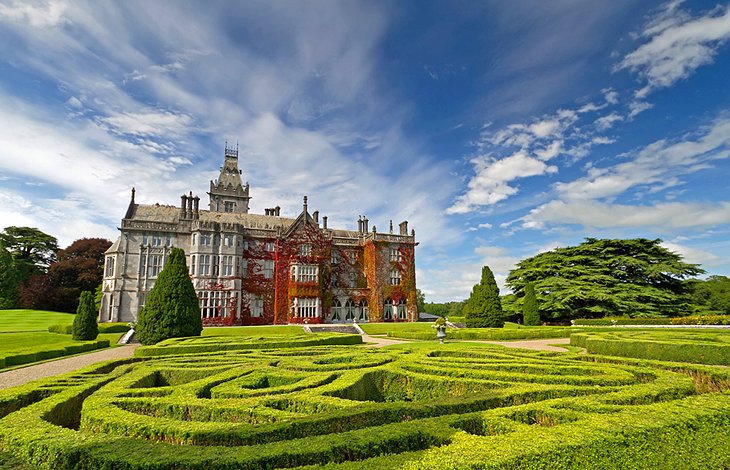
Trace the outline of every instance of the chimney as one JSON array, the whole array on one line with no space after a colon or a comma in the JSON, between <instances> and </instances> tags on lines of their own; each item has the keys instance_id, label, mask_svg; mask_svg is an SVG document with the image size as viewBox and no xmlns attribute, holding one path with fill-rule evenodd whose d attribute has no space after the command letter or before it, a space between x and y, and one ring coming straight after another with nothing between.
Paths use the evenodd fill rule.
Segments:
<instances>
[{"instance_id":1,"label":"chimney","mask_svg":"<svg viewBox=\"0 0 730 470\"><path fill-rule=\"evenodd\" d=\"M322 218L323 222L323 229L327 229L327 222L328 218L327 216L323 216Z\"/></svg>"},{"instance_id":2,"label":"chimney","mask_svg":"<svg viewBox=\"0 0 730 470\"><path fill-rule=\"evenodd\" d=\"M193 216L193 200L192 191L190 191L189 195L187 198L187 218L192 218Z\"/></svg>"},{"instance_id":3,"label":"chimney","mask_svg":"<svg viewBox=\"0 0 730 470\"><path fill-rule=\"evenodd\" d=\"M407 236L408 234L408 222L406 221L404 221L399 224L400 233L401 236Z\"/></svg>"},{"instance_id":4,"label":"chimney","mask_svg":"<svg viewBox=\"0 0 730 470\"><path fill-rule=\"evenodd\" d=\"M305 213L309 212L307 210L307 205L308 197L305 195L303 198L303 212Z\"/></svg>"},{"instance_id":5,"label":"chimney","mask_svg":"<svg viewBox=\"0 0 730 470\"><path fill-rule=\"evenodd\" d=\"M393 234L393 223L391 218L389 225L389 233L392 234Z\"/></svg>"},{"instance_id":6,"label":"chimney","mask_svg":"<svg viewBox=\"0 0 730 470\"><path fill-rule=\"evenodd\" d=\"M368 221L367 217L364 217L363 220L363 232L366 233L367 233L368 229L369 219Z\"/></svg>"},{"instance_id":7,"label":"chimney","mask_svg":"<svg viewBox=\"0 0 730 470\"><path fill-rule=\"evenodd\" d=\"M358 231L359 233L363 233L363 225L362 216L359 216L358 219Z\"/></svg>"},{"instance_id":8,"label":"chimney","mask_svg":"<svg viewBox=\"0 0 730 470\"><path fill-rule=\"evenodd\" d=\"M274 209L274 214L272 215L278 216L276 217L280 216L280 206L276 206Z\"/></svg>"},{"instance_id":9,"label":"chimney","mask_svg":"<svg viewBox=\"0 0 730 470\"><path fill-rule=\"evenodd\" d=\"M318 225L319 225L319 211L317 210L315 210L312 215L315 223Z\"/></svg>"},{"instance_id":10,"label":"chimney","mask_svg":"<svg viewBox=\"0 0 730 470\"><path fill-rule=\"evenodd\" d=\"M194 206L193 217L195 220L199 219L199 206L200 198L197 196L194 197L194 201L193 208Z\"/></svg>"},{"instance_id":11,"label":"chimney","mask_svg":"<svg viewBox=\"0 0 730 470\"><path fill-rule=\"evenodd\" d=\"M376 231L376 227L374 226L373 225L372 233L374 234L378 233Z\"/></svg>"},{"instance_id":12,"label":"chimney","mask_svg":"<svg viewBox=\"0 0 730 470\"><path fill-rule=\"evenodd\" d=\"M270 216L271 215L270 213L270 209L266 208L265 209L265 214L266 216Z\"/></svg>"},{"instance_id":13,"label":"chimney","mask_svg":"<svg viewBox=\"0 0 730 470\"><path fill-rule=\"evenodd\" d=\"M180 215L180 219L185 219L187 218L186 205L187 196L185 195L181 195Z\"/></svg>"}]
</instances>

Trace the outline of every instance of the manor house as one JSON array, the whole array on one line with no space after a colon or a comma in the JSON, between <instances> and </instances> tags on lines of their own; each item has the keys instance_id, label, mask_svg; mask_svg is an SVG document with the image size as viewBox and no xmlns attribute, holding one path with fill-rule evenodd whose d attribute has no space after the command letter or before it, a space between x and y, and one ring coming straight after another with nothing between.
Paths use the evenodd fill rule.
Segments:
<instances>
[{"instance_id":1,"label":"manor house","mask_svg":"<svg viewBox=\"0 0 730 470\"><path fill-rule=\"evenodd\" d=\"M200 197L191 193L181 196L179 206L136 204L134 188L129 206L121 224L119 237L106 253L100 320L108 322L136 321L138 314L164 265L171 246L185 250L188 269L200 303L201 315L205 325L256 325L263 324L416 321L415 231L408 232L408 221L401 222L394 234L392 220L386 233L379 233L366 217L357 217L357 231L329 228L327 217L308 210L307 196L303 197L302 212L293 218L280 216L280 207L266 208L264 214L249 213L250 189L248 183L243 185L238 163L238 149L226 146L219 179L210 182L208 211L200 208Z\"/></svg>"}]
</instances>

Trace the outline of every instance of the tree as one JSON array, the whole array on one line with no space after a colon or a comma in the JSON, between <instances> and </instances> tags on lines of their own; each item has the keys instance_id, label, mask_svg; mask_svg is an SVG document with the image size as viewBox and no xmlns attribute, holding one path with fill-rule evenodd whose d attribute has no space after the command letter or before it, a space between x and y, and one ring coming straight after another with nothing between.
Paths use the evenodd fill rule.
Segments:
<instances>
[{"instance_id":1,"label":"tree","mask_svg":"<svg viewBox=\"0 0 730 470\"><path fill-rule=\"evenodd\" d=\"M425 296L423 293L420 289L416 289L416 294L417 312L425 312Z\"/></svg>"},{"instance_id":2,"label":"tree","mask_svg":"<svg viewBox=\"0 0 730 470\"><path fill-rule=\"evenodd\" d=\"M730 314L730 278L725 276L713 275L704 280L696 279L690 279L685 282L687 288L689 301L693 304L697 306L699 311L704 311L708 313L713 313Z\"/></svg>"},{"instance_id":3,"label":"tree","mask_svg":"<svg viewBox=\"0 0 730 470\"><path fill-rule=\"evenodd\" d=\"M499 291L491 269L487 266L482 267L482 274L480 283L474 286L464 309L466 318L466 323L467 327L492 327L499 328L504 325L504 319L499 295Z\"/></svg>"},{"instance_id":4,"label":"tree","mask_svg":"<svg viewBox=\"0 0 730 470\"><path fill-rule=\"evenodd\" d=\"M92 292L88 291L82 291L73 324L73 340L95 340L98 334L97 312L94 305L94 300Z\"/></svg>"},{"instance_id":5,"label":"tree","mask_svg":"<svg viewBox=\"0 0 730 470\"><path fill-rule=\"evenodd\" d=\"M12 255L4 248L0 246L0 309L6 309L15 307L17 301L19 290L19 280Z\"/></svg>"},{"instance_id":6,"label":"tree","mask_svg":"<svg viewBox=\"0 0 730 470\"><path fill-rule=\"evenodd\" d=\"M30 276L45 273L49 265L55 258L55 254L58 249L56 238L35 228L10 226L0 233L0 245L6 248L13 256L18 273L22 282L26 281Z\"/></svg>"},{"instance_id":7,"label":"tree","mask_svg":"<svg viewBox=\"0 0 730 470\"><path fill-rule=\"evenodd\" d=\"M507 278L507 284L518 296L522 294L527 283L534 283L542 318L563 319L592 317L597 318L609 315L651 316L680 314L687 308L682 295L685 289L683 279L705 272L697 265L684 263L681 256L660 246L661 240L637 239L620 240L587 238L585 242L573 247L560 248L534 256L520 262Z\"/></svg>"},{"instance_id":8,"label":"tree","mask_svg":"<svg viewBox=\"0 0 730 470\"><path fill-rule=\"evenodd\" d=\"M27 281L20 285L18 302L17 303L18 307L25 309L44 310L56 310L58 305L58 300L56 296L56 291L50 278L47 274L32 275Z\"/></svg>"},{"instance_id":9,"label":"tree","mask_svg":"<svg viewBox=\"0 0 730 470\"><path fill-rule=\"evenodd\" d=\"M111 241L101 238L83 238L75 241L66 248L58 252L56 261L49 266L49 274L57 291L58 303L57 310L72 312L77 304L81 291L94 291L102 281L103 277L104 254L111 245Z\"/></svg>"},{"instance_id":10,"label":"tree","mask_svg":"<svg viewBox=\"0 0 730 470\"><path fill-rule=\"evenodd\" d=\"M191 280L188 273L184 250L172 247L166 264L158 276L154 286L148 295L146 304L140 312L136 326L137 337L141 343L147 345L156 343L165 339L176 337L199 336L202 330L202 324L198 300Z\"/></svg>"},{"instance_id":11,"label":"tree","mask_svg":"<svg viewBox=\"0 0 730 470\"><path fill-rule=\"evenodd\" d=\"M540 325L540 317L537 300L533 283L527 283L524 290L525 294L523 301L523 323L527 326L536 326Z\"/></svg>"}]
</instances>

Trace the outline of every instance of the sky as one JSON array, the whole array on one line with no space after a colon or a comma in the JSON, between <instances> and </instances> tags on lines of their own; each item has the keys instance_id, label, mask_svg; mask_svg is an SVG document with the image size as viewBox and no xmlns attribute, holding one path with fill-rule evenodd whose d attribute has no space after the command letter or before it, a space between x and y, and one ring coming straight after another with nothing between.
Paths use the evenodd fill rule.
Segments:
<instances>
[{"instance_id":1,"label":"sky","mask_svg":"<svg viewBox=\"0 0 730 470\"><path fill-rule=\"evenodd\" d=\"M417 234L417 284L429 301L463 300L479 279L481 266L488 265L506 294L505 277L518 261L561 246L573 246L587 238L661 238L664 246L715 275L730 274L730 3L695 1L437 1L421 0L313 1L30 1L0 0L0 226L32 226L57 237L62 248L81 237L115 238L134 186L138 203L179 205L179 195L192 191L206 202L209 181L217 177L225 145L238 145L243 178L250 183L252 213L279 205L283 216L295 217L301 211L303 194L309 196L309 208L329 217L329 227L356 230L358 215L365 215L380 233L406 219Z\"/></svg>"}]
</instances>

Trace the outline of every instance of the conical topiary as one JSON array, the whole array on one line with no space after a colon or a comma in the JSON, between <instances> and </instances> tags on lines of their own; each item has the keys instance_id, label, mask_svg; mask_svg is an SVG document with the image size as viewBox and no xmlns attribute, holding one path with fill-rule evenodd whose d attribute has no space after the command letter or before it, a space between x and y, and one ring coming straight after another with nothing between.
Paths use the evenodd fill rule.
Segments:
<instances>
[{"instance_id":1,"label":"conical topiary","mask_svg":"<svg viewBox=\"0 0 730 470\"><path fill-rule=\"evenodd\" d=\"M94 298L92 292L84 290L81 294L77 311L73 324L73 340L93 340L97 338L98 334L97 312L94 305Z\"/></svg>"},{"instance_id":2,"label":"conical topiary","mask_svg":"<svg viewBox=\"0 0 730 470\"><path fill-rule=\"evenodd\" d=\"M147 296L146 304L140 312L136 326L136 335L140 342L145 345L153 344L166 339L176 337L199 336L202 330L202 324L198 300L191 280L188 274L184 250L172 247L166 264L158 276L154 286Z\"/></svg>"},{"instance_id":3,"label":"conical topiary","mask_svg":"<svg viewBox=\"0 0 730 470\"><path fill-rule=\"evenodd\" d=\"M528 282L525 287L525 295L523 301L523 323L527 326L537 326L541 324L537 300L534 288L534 284Z\"/></svg>"},{"instance_id":4,"label":"conical topiary","mask_svg":"<svg viewBox=\"0 0 730 470\"><path fill-rule=\"evenodd\" d=\"M484 266L482 270L482 275L480 283L474 286L471 294L464 308L467 327L489 327L500 328L504 326L504 318L499 295L499 290L491 270L488 266Z\"/></svg>"}]
</instances>

